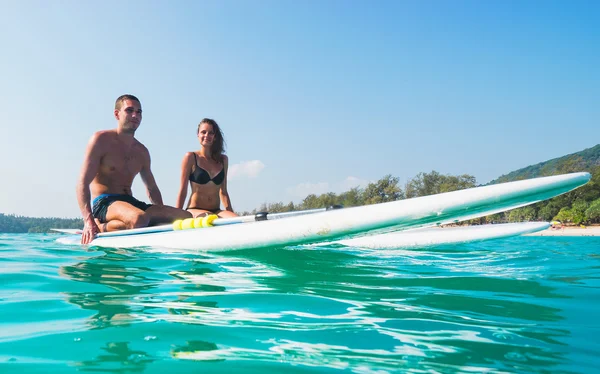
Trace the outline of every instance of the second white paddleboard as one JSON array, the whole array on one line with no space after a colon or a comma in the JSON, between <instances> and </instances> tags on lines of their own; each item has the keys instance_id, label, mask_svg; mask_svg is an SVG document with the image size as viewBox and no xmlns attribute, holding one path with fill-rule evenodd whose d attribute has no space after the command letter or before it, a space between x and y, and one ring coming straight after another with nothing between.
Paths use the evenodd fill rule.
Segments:
<instances>
[{"instance_id":1,"label":"second white paddleboard","mask_svg":"<svg viewBox=\"0 0 600 374\"><path fill-rule=\"evenodd\" d=\"M313 247L331 244L339 244L352 247L372 249L384 249L405 248L426 247L436 245L464 243L510 237L531 233L544 230L550 227L550 223L544 222L527 222L525 223L489 224L477 226L434 228L425 228L394 232L384 234L367 236L327 243L320 243L313 246Z\"/></svg>"}]
</instances>

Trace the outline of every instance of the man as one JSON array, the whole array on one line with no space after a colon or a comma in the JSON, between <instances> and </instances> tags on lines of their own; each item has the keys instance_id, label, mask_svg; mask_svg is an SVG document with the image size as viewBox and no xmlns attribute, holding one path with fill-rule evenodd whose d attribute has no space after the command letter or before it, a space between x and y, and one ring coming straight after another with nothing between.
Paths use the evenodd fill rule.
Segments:
<instances>
[{"instance_id":1,"label":"man","mask_svg":"<svg viewBox=\"0 0 600 374\"><path fill-rule=\"evenodd\" d=\"M163 205L162 197L151 170L150 156L147 148L133 137L142 120L141 102L134 95L122 95L116 100L114 114L117 121L117 129L96 132L90 140L86 150L84 161L76 189L79 206L84 219L84 227L81 244L89 244L99 231L111 231L149 226L192 217L189 212L172 207ZM154 205L144 203L134 198L131 189L134 178L139 173L147 189L148 196ZM94 196L93 207L90 203L90 196Z\"/></svg>"}]
</instances>

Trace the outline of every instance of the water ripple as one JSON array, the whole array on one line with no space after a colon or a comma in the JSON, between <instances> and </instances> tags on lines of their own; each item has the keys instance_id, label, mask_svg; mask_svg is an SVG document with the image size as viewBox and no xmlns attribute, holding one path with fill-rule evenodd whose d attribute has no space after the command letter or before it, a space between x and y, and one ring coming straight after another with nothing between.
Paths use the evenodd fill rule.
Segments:
<instances>
[{"instance_id":1,"label":"water ripple","mask_svg":"<svg viewBox=\"0 0 600 374\"><path fill-rule=\"evenodd\" d=\"M345 247L271 248L214 255L171 250L164 248L128 250L69 247L55 243L53 235L0 235L0 322L0 365L33 365L39 371L54 371L61 366L79 371L154 372L166 366L174 372L191 372L225 365L222 370L248 371L308 371L368 373L417 372L588 372L599 365L600 347L596 338L600 330L596 315L600 315L599 239L519 238L414 250L365 250Z\"/></svg>"}]
</instances>

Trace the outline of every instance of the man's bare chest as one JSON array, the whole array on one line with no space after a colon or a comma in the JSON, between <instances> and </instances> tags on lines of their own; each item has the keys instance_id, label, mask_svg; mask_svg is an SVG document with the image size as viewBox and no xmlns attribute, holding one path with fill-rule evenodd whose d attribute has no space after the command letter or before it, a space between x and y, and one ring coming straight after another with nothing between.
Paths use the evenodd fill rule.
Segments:
<instances>
[{"instance_id":1,"label":"man's bare chest","mask_svg":"<svg viewBox=\"0 0 600 374\"><path fill-rule=\"evenodd\" d=\"M136 174L140 172L144 163L144 156L140 152L132 151L128 151L117 148L109 151L102 157L101 164L101 168L106 172L111 173L113 172L125 174Z\"/></svg>"}]
</instances>

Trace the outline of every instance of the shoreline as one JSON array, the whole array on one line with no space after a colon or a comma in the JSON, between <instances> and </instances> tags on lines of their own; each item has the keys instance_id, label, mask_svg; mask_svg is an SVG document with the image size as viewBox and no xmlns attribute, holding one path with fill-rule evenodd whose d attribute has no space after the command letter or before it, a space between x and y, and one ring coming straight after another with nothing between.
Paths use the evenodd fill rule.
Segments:
<instances>
[{"instance_id":1,"label":"shoreline","mask_svg":"<svg viewBox=\"0 0 600 374\"><path fill-rule=\"evenodd\" d=\"M566 226L568 227L555 228L551 227L545 230L540 231L523 235L524 236L562 236L566 237L573 236L571 237L580 236L600 236L600 226L589 226L584 228L577 226L578 227Z\"/></svg>"}]
</instances>

